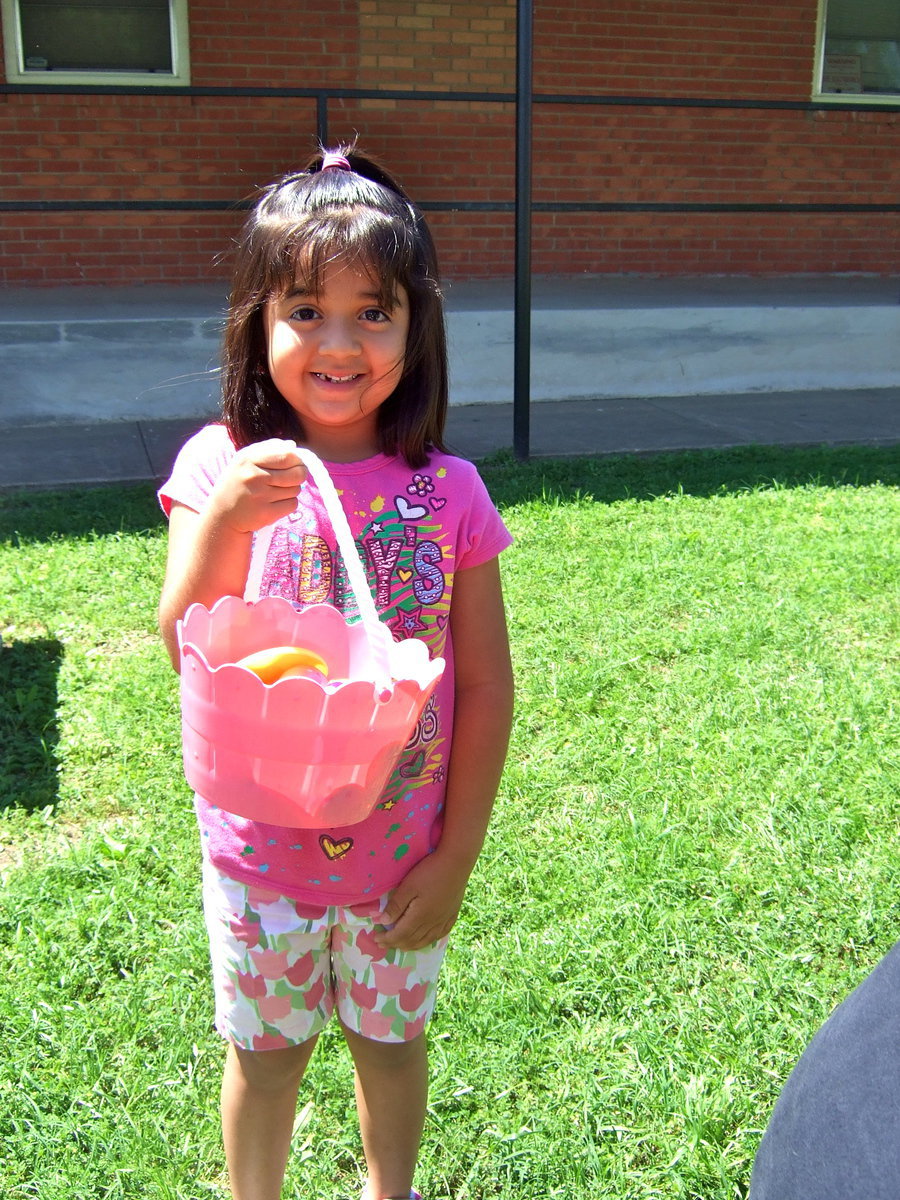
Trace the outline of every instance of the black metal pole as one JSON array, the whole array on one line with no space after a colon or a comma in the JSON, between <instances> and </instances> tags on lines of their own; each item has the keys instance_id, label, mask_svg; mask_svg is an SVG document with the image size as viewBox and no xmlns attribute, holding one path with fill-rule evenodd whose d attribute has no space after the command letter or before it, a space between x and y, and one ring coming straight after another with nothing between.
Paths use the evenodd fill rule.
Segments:
<instances>
[{"instance_id":1,"label":"black metal pole","mask_svg":"<svg viewBox=\"0 0 900 1200\"><path fill-rule=\"evenodd\" d=\"M533 18L533 0L518 0L517 13L516 159L515 236L514 385L513 422L514 454L521 460L528 459L530 451L530 369L531 347L531 238L532 98Z\"/></svg>"}]
</instances>

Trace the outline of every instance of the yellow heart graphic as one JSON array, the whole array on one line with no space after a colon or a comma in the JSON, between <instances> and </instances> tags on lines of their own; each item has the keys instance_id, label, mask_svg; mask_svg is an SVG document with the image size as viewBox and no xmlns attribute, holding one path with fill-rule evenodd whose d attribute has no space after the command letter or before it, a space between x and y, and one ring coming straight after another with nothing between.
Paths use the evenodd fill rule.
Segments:
<instances>
[{"instance_id":1,"label":"yellow heart graphic","mask_svg":"<svg viewBox=\"0 0 900 1200\"><path fill-rule=\"evenodd\" d=\"M402 583L407 583L412 577L413 572L408 569L398 569L397 574Z\"/></svg>"},{"instance_id":2,"label":"yellow heart graphic","mask_svg":"<svg viewBox=\"0 0 900 1200\"><path fill-rule=\"evenodd\" d=\"M322 834L319 839L319 844L326 856L331 860L336 860L344 857L351 849L353 845L353 838L347 838L336 841L329 836Z\"/></svg>"}]
</instances>

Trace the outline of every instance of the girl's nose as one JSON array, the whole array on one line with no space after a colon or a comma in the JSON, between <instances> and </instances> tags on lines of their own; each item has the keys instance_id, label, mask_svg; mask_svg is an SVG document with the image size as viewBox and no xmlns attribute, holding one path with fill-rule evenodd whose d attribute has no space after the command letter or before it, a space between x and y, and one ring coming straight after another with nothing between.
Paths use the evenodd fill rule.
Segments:
<instances>
[{"instance_id":1,"label":"girl's nose","mask_svg":"<svg viewBox=\"0 0 900 1200\"><path fill-rule=\"evenodd\" d=\"M359 339L355 326L355 322L339 318L331 318L321 323L319 339L319 352L329 354L339 354L356 353L359 347Z\"/></svg>"}]
</instances>

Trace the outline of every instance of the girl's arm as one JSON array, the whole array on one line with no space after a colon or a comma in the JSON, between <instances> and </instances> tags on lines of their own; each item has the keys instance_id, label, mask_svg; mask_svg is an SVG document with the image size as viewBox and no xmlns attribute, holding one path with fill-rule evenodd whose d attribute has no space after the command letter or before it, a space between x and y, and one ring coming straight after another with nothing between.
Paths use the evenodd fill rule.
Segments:
<instances>
[{"instance_id":1,"label":"girl's arm","mask_svg":"<svg viewBox=\"0 0 900 1200\"><path fill-rule=\"evenodd\" d=\"M442 837L436 850L412 869L392 895L385 911L384 922L394 926L377 939L386 947L418 949L447 934L457 919L468 880L481 850L505 760L512 719L513 679L497 558L482 565L460 571L455 578L450 617L455 669L455 712Z\"/></svg>"},{"instance_id":2,"label":"girl's arm","mask_svg":"<svg viewBox=\"0 0 900 1200\"><path fill-rule=\"evenodd\" d=\"M223 595L243 595L249 566L253 532L290 513L296 505L298 493L307 475L293 443L275 439L246 447L237 453L214 487L201 513L177 502L170 513L167 564L159 608L159 625L173 666L178 670L179 661L175 626L191 603L200 602L209 607Z\"/></svg>"}]
</instances>

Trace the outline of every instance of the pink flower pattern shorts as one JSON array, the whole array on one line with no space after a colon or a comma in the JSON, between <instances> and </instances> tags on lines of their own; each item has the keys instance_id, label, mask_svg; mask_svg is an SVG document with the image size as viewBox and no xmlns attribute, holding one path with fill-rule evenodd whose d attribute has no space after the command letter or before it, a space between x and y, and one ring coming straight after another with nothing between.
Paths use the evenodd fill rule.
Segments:
<instances>
[{"instance_id":1,"label":"pink flower pattern shorts","mask_svg":"<svg viewBox=\"0 0 900 1200\"><path fill-rule=\"evenodd\" d=\"M230 879L205 861L203 872L204 907L209 934L216 1005L216 1026L220 1034L240 1048L252 1050L278 1049L303 1042L320 1033L336 1008L342 1024L362 1036L381 1042L409 1042L422 1032L434 1009L437 979L447 944L447 938L416 952L379 948L374 937L385 902L381 900L349 907L332 906L322 911L275 893Z\"/></svg>"}]
</instances>

